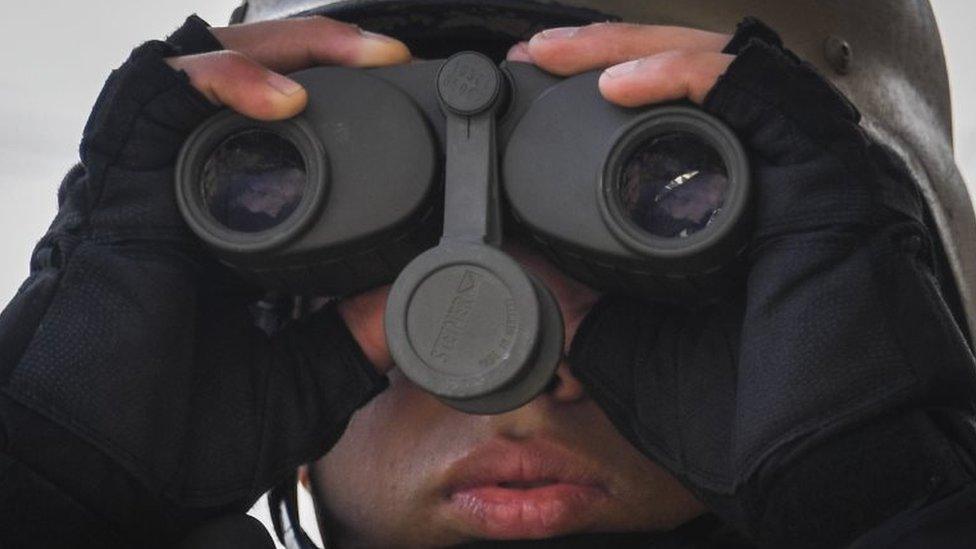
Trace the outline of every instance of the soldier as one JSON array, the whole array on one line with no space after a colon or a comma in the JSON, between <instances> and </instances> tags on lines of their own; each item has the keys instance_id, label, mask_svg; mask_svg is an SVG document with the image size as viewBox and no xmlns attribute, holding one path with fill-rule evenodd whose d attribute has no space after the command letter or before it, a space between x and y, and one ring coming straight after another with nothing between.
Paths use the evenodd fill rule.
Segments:
<instances>
[{"instance_id":1,"label":"soldier","mask_svg":"<svg viewBox=\"0 0 976 549\"><path fill-rule=\"evenodd\" d=\"M315 497L320 529L329 546L439 546L488 543L663 547L967 547L976 539L974 373L971 349L975 258L972 205L952 162L944 62L928 3L699 3L649 7L638 2L304 2L251 0L234 14L239 25L213 29L194 17L164 42L147 42L108 80L84 131L81 162L62 183L59 214L32 256L30 277L0 318L0 472L0 538L14 546L154 546L258 543L265 534L231 518L282 481L272 500L281 539L297 547L310 543L297 527L291 495L296 468ZM542 391L516 409L492 415L463 413L417 386L392 357L384 322L388 285L344 296L281 326L256 325L254 311L264 292L218 261L188 229L173 192L174 162L189 133L222 106L262 121L288 119L312 100L302 85L284 75L319 63L371 68L441 58L463 49L533 65L562 77L602 69L597 86L606 101L628 108L687 99L726 122L742 140L751 162L755 192L743 286L697 308L633 298L621 289L590 287L551 262L527 239L507 238L501 249L548 288L563 318L563 357ZM793 54L767 25L745 15L758 15L830 76L834 85Z\"/></svg>"}]
</instances>

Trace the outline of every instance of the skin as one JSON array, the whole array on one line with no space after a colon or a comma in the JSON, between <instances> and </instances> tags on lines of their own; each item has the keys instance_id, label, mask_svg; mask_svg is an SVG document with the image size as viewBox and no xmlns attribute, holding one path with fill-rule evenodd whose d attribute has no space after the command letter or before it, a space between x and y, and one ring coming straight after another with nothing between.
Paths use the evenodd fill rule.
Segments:
<instances>
[{"instance_id":1,"label":"skin","mask_svg":"<svg viewBox=\"0 0 976 549\"><path fill-rule=\"evenodd\" d=\"M389 375L390 387L356 413L335 448L312 465L320 515L341 546L443 546L477 539L478 531L445 510L445 493L451 466L477 448L500 441L507 444L552 443L564 449L598 473L607 495L589 514L567 525L536 531L531 537L545 537L582 532L654 531L671 529L701 514L705 509L671 475L639 453L620 435L563 362L559 366L555 382L544 393L517 410L493 416L466 415L450 408L416 387L397 370L385 342L383 318L388 286L343 299L338 309L363 350L379 372ZM211 29L226 50L166 60L174 69L185 71L193 85L212 102L261 120L285 119L302 111L308 99L304 88L281 74L321 64L367 67L410 62L410 53L401 42L325 18L315 17ZM512 47L508 59L533 63L552 73L567 76L594 69L605 69L598 83L603 96L612 103L632 107L685 98L700 104L734 57L721 53L730 36L680 27L604 23L576 28L550 29ZM564 321L567 350L579 325L599 296L597 292L571 279L530 250L510 243L504 249L540 278L557 299Z\"/></svg>"},{"instance_id":2,"label":"skin","mask_svg":"<svg viewBox=\"0 0 976 549\"><path fill-rule=\"evenodd\" d=\"M312 466L321 528L337 538L341 547L412 547L447 546L485 538L480 530L451 515L444 496L451 466L480 447L498 440L521 442L543 440L556 443L598 470L610 496L609 501L588 511L587 516L569 526L544 529L525 537L540 538L579 533L669 530L701 514L705 508L668 473L639 453L620 435L563 361L558 367L556 381L549 390L514 411L496 415L469 415L450 408L413 384L395 368L388 373L390 387L356 413L336 446ZM568 277L541 256L513 243L503 249L544 282L559 303L565 326L565 342L570 342L582 320L599 297L599 293ZM362 341L376 337L367 330L382 318L388 286L345 300L341 306L354 334ZM306 471L302 480L308 486L310 481ZM507 539L508 535L500 534L491 537Z\"/></svg>"}]
</instances>

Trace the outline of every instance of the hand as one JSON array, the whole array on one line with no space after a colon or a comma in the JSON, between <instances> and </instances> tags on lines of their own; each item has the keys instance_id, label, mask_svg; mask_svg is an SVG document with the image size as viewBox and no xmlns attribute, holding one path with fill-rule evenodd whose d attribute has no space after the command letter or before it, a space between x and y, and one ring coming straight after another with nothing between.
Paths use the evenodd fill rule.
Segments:
<instances>
[{"instance_id":1,"label":"hand","mask_svg":"<svg viewBox=\"0 0 976 549\"><path fill-rule=\"evenodd\" d=\"M392 38L362 30L352 25L322 17L310 17L210 29L226 50L166 59L169 66L187 73L193 86L207 97L213 104L225 106L256 119L271 120L288 118L304 110L308 95L299 83L281 75L319 64L335 64L354 67L369 67L406 63L412 57L404 44ZM393 367L382 328L382 317L369 312L383 309L389 287L375 289L339 303L338 311L368 358L381 375Z\"/></svg>"},{"instance_id":2,"label":"hand","mask_svg":"<svg viewBox=\"0 0 976 549\"><path fill-rule=\"evenodd\" d=\"M765 546L839 546L909 505L955 490L957 480L933 487L921 479L965 478L960 465L941 458L950 445L918 403L927 398L965 411L974 391L973 368L957 329L944 329L951 317L933 282L920 200L912 180L894 155L870 139L859 126L859 112L822 77L784 48L774 32L754 20L745 20L734 37L682 28L610 24L545 32L511 49L508 59L531 62L562 76L605 67L598 85L605 99L630 108L686 97L730 125L744 143L752 165L754 233L746 255L748 281L741 295L692 311L610 296L597 305L581 326L569 358L572 370L625 436L641 451L676 474L713 511ZM896 486L885 480L869 482L854 462L871 463L873 479L900 478ZM933 361L925 349L948 348L953 359Z\"/></svg>"},{"instance_id":3,"label":"hand","mask_svg":"<svg viewBox=\"0 0 976 549\"><path fill-rule=\"evenodd\" d=\"M100 517L132 545L148 539L165 546L202 520L232 511L245 511L257 497L300 465L324 454L337 440L352 413L385 387L386 380L366 358L332 305L269 335L256 328L251 310L261 291L243 282L205 251L186 226L175 201L173 174L178 151L192 131L222 105L261 119L285 118L301 111L307 98L301 87L280 74L324 62L364 66L405 62L411 56L400 41L361 33L351 26L321 18L297 19L209 30L201 20L191 17L169 42L152 41L140 46L109 78L87 123L80 149L82 164L67 177L59 193L59 214L35 252L30 279L4 312L0 335L9 365L0 381L0 449L44 479L45 489L55 486L87 509L86 517ZM13 419L16 410L31 410L30 419Z\"/></svg>"},{"instance_id":4,"label":"hand","mask_svg":"<svg viewBox=\"0 0 976 549\"><path fill-rule=\"evenodd\" d=\"M215 105L228 107L250 117L263 120L286 119L302 111L307 101L307 94L300 84L282 75L317 65L331 64L353 67L371 67L404 63L410 60L410 53L403 43L392 38L362 30L352 25L322 17L309 17L272 21L210 29L226 50L166 59L169 66L188 73L192 85Z\"/></svg>"},{"instance_id":5,"label":"hand","mask_svg":"<svg viewBox=\"0 0 976 549\"><path fill-rule=\"evenodd\" d=\"M366 357L375 366L379 372L386 373L395 366L386 340L384 324L384 316L386 304L392 285L387 285L342 298L337 305L337 310Z\"/></svg>"},{"instance_id":6,"label":"hand","mask_svg":"<svg viewBox=\"0 0 976 549\"><path fill-rule=\"evenodd\" d=\"M371 67L406 63L412 56L403 43L393 38L363 30L353 25L323 17L308 17L276 21L270 21L210 29L226 50L169 58L165 61L173 68L187 73L193 86L217 106L225 106L252 118L263 120L285 119L302 112L307 102L307 94L300 84L282 75L317 65L332 64L353 67ZM368 358L382 375L392 367L381 326L378 333L374 321L368 330L361 329L366 321L366 315L354 313L351 299L337 307ZM384 304L388 290L377 289L361 295L354 303L366 302Z\"/></svg>"}]
</instances>

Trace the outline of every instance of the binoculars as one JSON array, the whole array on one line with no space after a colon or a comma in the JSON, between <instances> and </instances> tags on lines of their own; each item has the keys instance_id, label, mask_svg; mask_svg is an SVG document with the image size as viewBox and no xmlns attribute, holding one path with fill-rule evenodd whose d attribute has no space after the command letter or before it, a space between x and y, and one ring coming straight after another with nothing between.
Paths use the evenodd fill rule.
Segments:
<instances>
[{"instance_id":1,"label":"binoculars","mask_svg":"<svg viewBox=\"0 0 976 549\"><path fill-rule=\"evenodd\" d=\"M264 287L296 294L340 296L393 282L385 317L386 338L396 363L410 379L454 407L472 413L497 413L523 405L546 387L562 355L563 327L557 304L545 287L500 249L503 234L528 241L566 273L599 290L691 305L711 301L741 282L740 259L748 238L749 162L737 137L720 121L689 104L675 103L632 109L612 105L598 94L598 70L563 79L525 63L495 63L479 53L463 52L446 59L371 69L319 67L289 75L308 90L307 110L290 120L262 123L225 110L208 120L191 135L178 156L175 194L187 224L221 260Z\"/></svg>"}]
</instances>

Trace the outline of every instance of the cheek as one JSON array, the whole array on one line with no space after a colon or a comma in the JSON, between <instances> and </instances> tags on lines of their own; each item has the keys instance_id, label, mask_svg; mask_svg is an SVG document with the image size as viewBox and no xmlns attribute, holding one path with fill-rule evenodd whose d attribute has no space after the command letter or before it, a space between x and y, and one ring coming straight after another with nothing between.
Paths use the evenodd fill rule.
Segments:
<instances>
[{"instance_id":1,"label":"cheek","mask_svg":"<svg viewBox=\"0 0 976 549\"><path fill-rule=\"evenodd\" d=\"M560 302L564 328L564 357L568 355L575 336L580 326L601 296L586 286L582 291L585 294L583 299L578 299L566 303Z\"/></svg>"},{"instance_id":2,"label":"cheek","mask_svg":"<svg viewBox=\"0 0 976 549\"><path fill-rule=\"evenodd\" d=\"M415 440L414 422L408 421L408 417L423 416L424 402L403 402L418 400L400 384L392 384L388 389L354 414L338 443L315 466L318 492L333 518L354 531L362 531L367 519L374 519L378 516L397 516L401 510L397 506L409 495L400 493L411 489L403 483L419 476L412 469L416 466L408 459L396 459L414 453L408 441ZM398 408L399 414L390 413Z\"/></svg>"},{"instance_id":3,"label":"cheek","mask_svg":"<svg viewBox=\"0 0 976 549\"><path fill-rule=\"evenodd\" d=\"M564 343L565 351L567 354L577 331L580 325L592 307L591 305L584 310L579 311L575 311L568 313L564 312L563 318L564 326Z\"/></svg>"},{"instance_id":4,"label":"cheek","mask_svg":"<svg viewBox=\"0 0 976 549\"><path fill-rule=\"evenodd\" d=\"M558 303L564 326L564 343L567 350L580 324L599 299L601 294L594 289L564 275L554 268L546 264L541 268L537 265L534 270L540 277Z\"/></svg>"},{"instance_id":5,"label":"cheek","mask_svg":"<svg viewBox=\"0 0 976 549\"><path fill-rule=\"evenodd\" d=\"M441 495L434 490L432 481L442 467L466 448L463 423L450 418L456 413L406 380L397 369L390 372L390 387L355 413L337 445L314 464L316 492L334 524L330 528L339 527L344 535L371 546L402 544L412 539L430 540L432 533L427 528L431 518L424 516Z\"/></svg>"}]
</instances>

